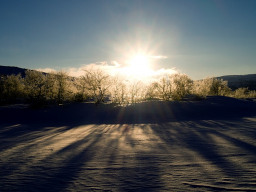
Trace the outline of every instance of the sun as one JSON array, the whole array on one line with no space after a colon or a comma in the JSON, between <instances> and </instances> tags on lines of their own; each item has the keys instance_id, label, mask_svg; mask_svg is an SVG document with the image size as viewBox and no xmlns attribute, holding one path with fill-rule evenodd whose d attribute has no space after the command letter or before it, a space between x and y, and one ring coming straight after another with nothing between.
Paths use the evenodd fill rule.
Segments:
<instances>
[{"instance_id":1,"label":"sun","mask_svg":"<svg viewBox=\"0 0 256 192\"><path fill-rule=\"evenodd\" d=\"M130 67L139 69L143 69L142 70L149 67L149 63L148 59L146 55L144 55L138 54L140 55L136 55L131 59L130 63Z\"/></svg>"},{"instance_id":2,"label":"sun","mask_svg":"<svg viewBox=\"0 0 256 192\"><path fill-rule=\"evenodd\" d=\"M151 75L153 70L152 70L149 56L148 56L145 54L137 54L133 56L132 56L130 60L128 61L127 72L131 76L142 79L143 78Z\"/></svg>"}]
</instances>

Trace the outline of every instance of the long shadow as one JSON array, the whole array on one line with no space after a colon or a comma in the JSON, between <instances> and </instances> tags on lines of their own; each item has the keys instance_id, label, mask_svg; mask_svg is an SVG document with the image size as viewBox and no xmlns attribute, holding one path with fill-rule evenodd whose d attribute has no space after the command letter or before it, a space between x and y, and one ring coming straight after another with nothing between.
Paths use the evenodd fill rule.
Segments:
<instances>
[{"instance_id":1,"label":"long shadow","mask_svg":"<svg viewBox=\"0 0 256 192\"><path fill-rule=\"evenodd\" d=\"M0 179L2 180L1 191L18 191L22 189L24 191L66 191L75 181L82 182L83 191L96 189L103 190L111 190L114 184L118 184L114 188L123 191L154 191L163 187L160 177L158 164L155 161L157 157L155 154L147 153L138 153L135 149L137 140L133 138L135 129L134 125L120 125L114 126L105 125L107 126L95 127L91 126L89 133L68 144L56 151L51 152L50 155L38 161L33 163L34 159L26 160L26 155L19 160L20 164L7 161L9 167L5 168L1 167ZM37 130L33 131L24 138L16 141L16 146L26 141L28 144L14 152L15 157L19 159L19 154L23 151L28 154L32 149L34 152L37 145L47 149L53 140L57 146L63 134L73 129L79 129L82 134L83 128L68 127L58 128L51 130L42 127L40 132ZM121 147L126 145L129 149L127 155L125 150ZM20 176L15 180L16 174ZM26 168L22 168L24 162ZM68 137L62 138L67 140ZM37 149L42 151L42 148Z\"/></svg>"},{"instance_id":2,"label":"long shadow","mask_svg":"<svg viewBox=\"0 0 256 192\"><path fill-rule=\"evenodd\" d=\"M239 135L239 131L235 130L240 128L240 126L247 126L239 119L233 121L233 126L227 125L230 121L217 121L218 122L223 122L220 124L215 124L216 121L182 121L177 124L177 126L173 123L163 124L159 130L159 125L153 125L151 126L154 133L156 135L163 140L165 144L171 146L175 145L182 149L187 149L192 152L196 152L199 156L211 164L212 164L219 168L224 174L233 179L237 181L249 183L248 180L248 169L245 169L246 165L242 167L238 164L231 161L226 157L230 155L241 156L241 154L245 154L249 157L255 160L256 158L256 146L250 144L245 140L238 139L226 134L227 133L236 131L235 135L236 134ZM225 141L230 143L230 146L235 147L239 149L239 151L229 151L229 149L221 147L221 144L214 140L209 136L211 135L216 136L223 139ZM256 138L252 136L250 139L255 140ZM246 135L246 133L242 133L240 136ZM254 135L254 136L256 131L254 128ZM192 164L194 160L190 162ZM255 162L250 162L255 164Z\"/></svg>"},{"instance_id":3,"label":"long shadow","mask_svg":"<svg viewBox=\"0 0 256 192\"><path fill-rule=\"evenodd\" d=\"M121 142L127 143L130 148L130 153L134 153L133 161L136 162L131 166L127 166L119 162L121 167L109 169L105 166L103 176L110 173L106 173L111 170L114 176L112 182L117 181L120 185L118 188L125 191L155 191L158 189L163 189L164 185L161 181L161 176L159 164L157 164L159 157L151 151L138 153L135 149L137 141L132 137L135 123L150 124L154 134L159 137L164 144L158 148L166 146L180 145L181 148L186 148L198 153L205 159L218 167L227 175L233 178L243 178L243 169L229 161L219 153L218 148L207 134L214 134L249 152L255 157L255 146L222 133L220 130L224 130L228 127L218 127L217 130L212 130L217 126L200 120L232 120L239 122L241 118L256 115L256 106L255 102L234 99L223 97L211 97L203 101L195 102L184 101L182 102L164 102L158 101L138 104L125 107L121 107L110 105L101 105L97 106L85 103L68 105L60 107L52 107L38 110L34 110L27 108L0 108L0 152L23 143L32 142L20 149L26 152L35 147L37 139L41 144L50 145L46 140L51 140L59 135L75 128L81 125L96 124L96 126L102 124L112 124L116 128L97 128L91 127L92 131L85 136L80 138L44 159L37 163L37 167L30 166L31 170L27 172L32 175L33 179L30 178L22 183L17 182L13 189L23 187L25 191L62 191L68 188L71 183L81 174L81 170L88 171L87 165L101 149L99 143L105 142L104 150L107 152L101 156L107 159L109 167L115 165L116 159L125 158L125 152L120 147ZM4 178L12 173L13 170L20 170L20 165L14 166L10 169L3 169L4 164L0 161L1 165L0 169L5 171L0 174L0 178ZM168 122L178 122L177 127L168 127ZM149 134L146 129L142 127L145 135ZM86 178L88 183L91 180L83 173ZM254 136L256 131L251 130ZM108 135L114 138L107 138ZM207 126L211 128L206 129Z\"/></svg>"},{"instance_id":4,"label":"long shadow","mask_svg":"<svg viewBox=\"0 0 256 192\"><path fill-rule=\"evenodd\" d=\"M160 168L158 163L159 157L151 151L148 152L144 151L139 152L136 148L140 141L134 138L138 129L144 133L140 133L144 135L148 134L144 125L138 127L134 125L126 125L120 125L112 130L111 129L112 133L116 133L120 134L115 138L111 139L106 147L108 149L109 157L108 166L118 165L121 167L117 167L110 169L106 169L105 172L108 176L109 174L116 175L117 180L113 183L118 183L118 191L158 191L164 189L164 185L161 181L161 177ZM126 151L121 148L124 144L130 148L127 154Z\"/></svg>"},{"instance_id":5,"label":"long shadow","mask_svg":"<svg viewBox=\"0 0 256 192\"><path fill-rule=\"evenodd\" d=\"M28 124L24 125L20 124L16 124L15 126L10 126L2 127L0 134L0 152L8 148L10 148L17 145L17 143L21 144L30 142L34 140L39 140L44 139L44 138L48 140L58 135L63 133L68 130L74 128L69 126L57 127L51 127L49 128L45 125L37 124L33 123L35 124ZM35 144L30 144L33 145Z\"/></svg>"},{"instance_id":6,"label":"long shadow","mask_svg":"<svg viewBox=\"0 0 256 192\"><path fill-rule=\"evenodd\" d=\"M256 146L248 143L239 139L231 137L230 136L216 131L215 134L230 142L234 145L238 147L243 149L243 151L245 150L249 152L255 156L256 158ZM256 140L256 137L252 138L255 140ZM256 130L255 131L256 133ZM256 159L255 160L256 162Z\"/></svg>"},{"instance_id":7,"label":"long shadow","mask_svg":"<svg viewBox=\"0 0 256 192\"><path fill-rule=\"evenodd\" d=\"M231 177L240 178L242 177L242 172L240 167L238 167L231 162L229 161L219 153L219 150L214 142L206 135L201 135L200 137L192 131L189 137L184 139L185 142L188 148L194 151L195 151L208 161L220 168L225 174Z\"/></svg>"},{"instance_id":8,"label":"long shadow","mask_svg":"<svg viewBox=\"0 0 256 192\"><path fill-rule=\"evenodd\" d=\"M164 188L164 184L162 183L161 178L159 167L157 163L156 156L151 154L141 153L142 154L137 154L135 158L138 162L137 163L134 167L127 167L120 171L119 170L118 176L120 182L121 180L121 184L120 191L153 191L160 191Z\"/></svg>"},{"instance_id":9,"label":"long shadow","mask_svg":"<svg viewBox=\"0 0 256 192\"><path fill-rule=\"evenodd\" d=\"M72 181L76 178L80 171L82 166L85 166L87 162L91 160L91 159L97 151L97 148L95 148L95 144L99 142L102 136L102 133L95 134L92 126L92 132L82 138L80 138L76 141L66 146L60 150L52 153L50 156L41 160L33 165L33 160L27 165L27 169L22 172L21 164L14 163L16 166L12 165L13 163L9 164L9 168L7 170L1 167L0 177L3 182L1 185L1 191L20 191L18 190L27 191L61 191L65 190ZM13 181L11 186L8 185L9 181L3 178L10 177L8 175L12 174L17 170L20 176L17 180ZM32 146L25 147L20 149L16 153L18 152L22 154L22 151L28 152L30 147L35 149L32 143ZM35 140L34 136L26 138L28 143ZM50 145L48 141L43 141L39 144L47 146ZM59 134L63 133L67 130L63 129L58 129ZM27 164L26 159L17 161L19 162ZM17 141L16 145L19 145L19 142ZM10 178L12 180L16 178ZM37 139L40 140L40 137ZM55 142L58 144L58 141ZM15 158L19 158L18 156ZM4 184L4 180L6 181Z\"/></svg>"},{"instance_id":10,"label":"long shadow","mask_svg":"<svg viewBox=\"0 0 256 192\"><path fill-rule=\"evenodd\" d=\"M97 151L97 148L95 148L95 144L101 139L102 135L98 134L100 135L95 136L94 134L93 138L85 138L78 141L68 146L52 156L47 159L45 163L46 167L41 167L41 173L47 172L47 169L51 167L53 163L57 164L56 159L59 156L63 156L63 160L59 163L62 165L57 165L56 171L50 171L50 175L43 179L41 178L41 174L36 174L39 178L35 179L33 183L29 183L28 186L36 186L34 187L40 186L40 191L49 191L49 185L51 191L62 191L66 189L69 185L73 181L77 178L83 166L86 166L86 163L92 159L94 155ZM83 146L90 139L93 141L89 145ZM79 152L77 154L76 152L79 148Z\"/></svg>"}]
</instances>

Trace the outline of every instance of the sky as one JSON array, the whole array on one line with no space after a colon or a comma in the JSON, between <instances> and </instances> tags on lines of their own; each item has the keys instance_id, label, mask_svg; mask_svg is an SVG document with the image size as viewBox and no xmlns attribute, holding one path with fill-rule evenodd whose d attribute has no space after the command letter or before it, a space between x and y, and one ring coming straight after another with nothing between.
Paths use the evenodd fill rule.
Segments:
<instances>
[{"instance_id":1,"label":"sky","mask_svg":"<svg viewBox=\"0 0 256 192\"><path fill-rule=\"evenodd\" d=\"M130 57L138 52L142 52L150 56L154 70L175 70L181 73L185 73L193 79L199 79L212 76L239 74L249 74L256 73L256 0L146 0L77 0L73 1L63 0L0 0L0 65L11 66L33 69L51 69L60 70L64 69L74 71L91 64L122 67Z\"/></svg>"}]
</instances>

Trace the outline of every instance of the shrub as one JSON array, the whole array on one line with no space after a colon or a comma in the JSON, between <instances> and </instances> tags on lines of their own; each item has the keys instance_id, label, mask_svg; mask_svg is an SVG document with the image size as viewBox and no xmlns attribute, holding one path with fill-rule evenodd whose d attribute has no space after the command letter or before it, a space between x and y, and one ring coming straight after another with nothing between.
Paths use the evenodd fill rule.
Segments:
<instances>
[{"instance_id":1,"label":"shrub","mask_svg":"<svg viewBox=\"0 0 256 192\"><path fill-rule=\"evenodd\" d=\"M256 96L256 91L254 90L252 91L247 88L241 87L243 88L239 88L234 91L229 95L236 98L255 98Z\"/></svg>"},{"instance_id":2,"label":"shrub","mask_svg":"<svg viewBox=\"0 0 256 192\"><path fill-rule=\"evenodd\" d=\"M248 88L240 88L236 89L233 93L233 97L238 98L247 98L248 96L249 91Z\"/></svg>"},{"instance_id":3,"label":"shrub","mask_svg":"<svg viewBox=\"0 0 256 192\"><path fill-rule=\"evenodd\" d=\"M210 93L208 94L213 95L219 95L224 96L228 94L231 90L228 86L227 81L225 81L222 79L212 78L211 84L210 87Z\"/></svg>"},{"instance_id":4,"label":"shrub","mask_svg":"<svg viewBox=\"0 0 256 192\"><path fill-rule=\"evenodd\" d=\"M187 75L183 74L175 74L171 76L172 82L172 91L171 95L173 100L179 100L183 99L186 95L190 94L192 87L193 82Z\"/></svg>"},{"instance_id":5,"label":"shrub","mask_svg":"<svg viewBox=\"0 0 256 192\"><path fill-rule=\"evenodd\" d=\"M248 96L250 98L256 98L256 91L254 89L253 91L249 91Z\"/></svg>"},{"instance_id":6,"label":"shrub","mask_svg":"<svg viewBox=\"0 0 256 192\"><path fill-rule=\"evenodd\" d=\"M219 95L224 96L229 94L231 90L228 86L227 83L227 81L223 81L222 79L212 78L206 78L206 79L195 81L194 80L192 93L199 96L205 97L209 95Z\"/></svg>"}]
</instances>

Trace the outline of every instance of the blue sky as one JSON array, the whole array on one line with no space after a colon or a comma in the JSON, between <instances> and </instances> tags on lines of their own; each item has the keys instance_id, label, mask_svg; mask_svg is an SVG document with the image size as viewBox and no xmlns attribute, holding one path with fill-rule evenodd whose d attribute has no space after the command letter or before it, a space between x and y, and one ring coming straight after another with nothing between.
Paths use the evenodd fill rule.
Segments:
<instances>
[{"instance_id":1,"label":"blue sky","mask_svg":"<svg viewBox=\"0 0 256 192\"><path fill-rule=\"evenodd\" d=\"M141 50L155 56L164 56L163 59L158 59L154 63L155 69L166 68L174 68L180 72L188 74L191 78L196 79L212 76L256 73L256 1L252 0L176 0L133 0L126 1L120 0L82 0L71 1L59 0L0 0L0 65L15 66L26 68L52 68L56 69L69 68L78 68L86 64L104 62L110 64L114 61L122 64L131 53Z\"/></svg>"}]
</instances>

